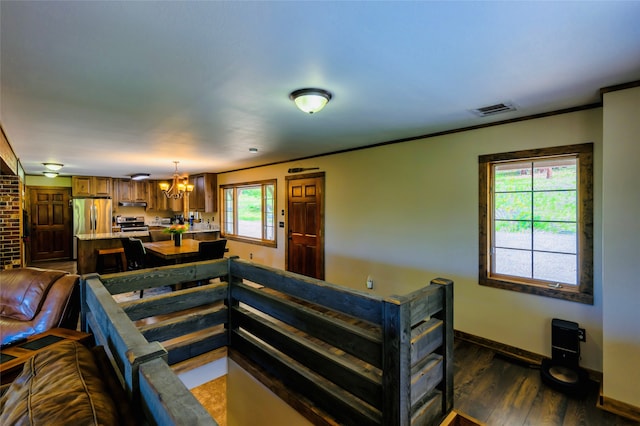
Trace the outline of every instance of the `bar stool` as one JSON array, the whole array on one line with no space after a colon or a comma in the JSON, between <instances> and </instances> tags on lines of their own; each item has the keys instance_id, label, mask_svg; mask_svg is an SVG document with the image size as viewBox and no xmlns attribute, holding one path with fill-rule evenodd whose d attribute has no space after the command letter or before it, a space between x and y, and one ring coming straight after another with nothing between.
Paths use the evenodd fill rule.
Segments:
<instances>
[{"instance_id":1,"label":"bar stool","mask_svg":"<svg viewBox=\"0 0 640 426\"><path fill-rule=\"evenodd\" d=\"M112 256L116 266L115 272L121 272L125 271L126 259L124 250L121 246L117 248L101 249L97 249L97 272L101 274L105 273L105 256Z\"/></svg>"}]
</instances>

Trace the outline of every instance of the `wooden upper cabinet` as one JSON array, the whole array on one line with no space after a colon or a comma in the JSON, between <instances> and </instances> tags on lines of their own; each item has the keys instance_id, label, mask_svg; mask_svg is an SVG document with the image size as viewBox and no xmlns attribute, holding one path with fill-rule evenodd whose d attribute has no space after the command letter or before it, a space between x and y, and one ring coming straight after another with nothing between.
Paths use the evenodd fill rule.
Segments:
<instances>
[{"instance_id":1,"label":"wooden upper cabinet","mask_svg":"<svg viewBox=\"0 0 640 426\"><path fill-rule=\"evenodd\" d=\"M161 210L158 208L158 198L157 193L159 189L158 186L158 182L154 180L147 181L148 186L148 190L147 211Z\"/></svg>"},{"instance_id":2,"label":"wooden upper cabinet","mask_svg":"<svg viewBox=\"0 0 640 426\"><path fill-rule=\"evenodd\" d=\"M148 202L149 198L149 186L148 181L135 181L131 180L132 192L132 196L134 201L139 202Z\"/></svg>"},{"instance_id":3,"label":"wooden upper cabinet","mask_svg":"<svg viewBox=\"0 0 640 426\"><path fill-rule=\"evenodd\" d=\"M91 192L92 188L91 181L91 177L87 176L72 176L72 194L74 197L81 196L91 196L92 194Z\"/></svg>"},{"instance_id":4,"label":"wooden upper cabinet","mask_svg":"<svg viewBox=\"0 0 640 426\"><path fill-rule=\"evenodd\" d=\"M107 196L112 197L112 178L108 177L94 177L93 180L95 184L94 186L95 190L95 196Z\"/></svg>"},{"instance_id":5,"label":"wooden upper cabinet","mask_svg":"<svg viewBox=\"0 0 640 426\"><path fill-rule=\"evenodd\" d=\"M82 176L72 176L72 195L75 197L90 197L94 196L103 197L112 197L112 178L108 177Z\"/></svg>"},{"instance_id":6,"label":"wooden upper cabinet","mask_svg":"<svg viewBox=\"0 0 640 426\"><path fill-rule=\"evenodd\" d=\"M117 202L133 202L132 194L131 179L115 179L116 192L116 196Z\"/></svg>"},{"instance_id":7,"label":"wooden upper cabinet","mask_svg":"<svg viewBox=\"0 0 640 426\"><path fill-rule=\"evenodd\" d=\"M189 195L189 210L210 213L217 211L217 198L216 194L217 184L217 176L213 173L202 173L204 174L192 175L190 178L190 183L194 185L194 190Z\"/></svg>"},{"instance_id":8,"label":"wooden upper cabinet","mask_svg":"<svg viewBox=\"0 0 640 426\"><path fill-rule=\"evenodd\" d=\"M183 212L183 199L168 199L158 185L162 182L166 182L166 180L151 180L147 181L148 185L148 190L147 211L171 211L176 213Z\"/></svg>"},{"instance_id":9,"label":"wooden upper cabinet","mask_svg":"<svg viewBox=\"0 0 640 426\"><path fill-rule=\"evenodd\" d=\"M129 179L115 179L117 191L117 202L145 202L149 203L149 181L137 181Z\"/></svg>"}]
</instances>

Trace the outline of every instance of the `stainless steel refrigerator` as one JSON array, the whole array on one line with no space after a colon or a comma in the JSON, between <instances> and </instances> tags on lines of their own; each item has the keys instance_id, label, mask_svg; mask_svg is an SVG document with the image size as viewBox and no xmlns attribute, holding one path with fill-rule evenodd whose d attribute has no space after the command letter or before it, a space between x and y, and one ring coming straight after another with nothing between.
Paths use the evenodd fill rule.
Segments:
<instances>
[{"instance_id":1,"label":"stainless steel refrigerator","mask_svg":"<svg viewBox=\"0 0 640 426\"><path fill-rule=\"evenodd\" d=\"M109 198L73 198L73 211L74 243L73 258L77 260L77 239L74 235L82 234L111 233L112 227L112 200Z\"/></svg>"}]
</instances>

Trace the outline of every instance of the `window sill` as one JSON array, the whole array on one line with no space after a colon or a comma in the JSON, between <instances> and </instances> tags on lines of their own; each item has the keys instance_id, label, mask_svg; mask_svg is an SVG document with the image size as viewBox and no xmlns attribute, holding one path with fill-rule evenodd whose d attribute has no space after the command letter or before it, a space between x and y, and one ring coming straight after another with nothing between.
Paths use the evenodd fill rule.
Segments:
<instances>
[{"instance_id":1,"label":"window sill","mask_svg":"<svg viewBox=\"0 0 640 426\"><path fill-rule=\"evenodd\" d=\"M554 288L537 285L519 283L510 281L499 280L492 278L482 277L478 280L480 285L508 290L524 293L553 298L585 304L593 305L594 302L592 294L582 293L576 289L564 288Z\"/></svg>"},{"instance_id":2,"label":"window sill","mask_svg":"<svg viewBox=\"0 0 640 426\"><path fill-rule=\"evenodd\" d=\"M269 241L249 238L236 236L234 235L222 234L220 238L226 238L226 239L245 243L250 244L263 246L277 248L277 243L274 241Z\"/></svg>"}]
</instances>

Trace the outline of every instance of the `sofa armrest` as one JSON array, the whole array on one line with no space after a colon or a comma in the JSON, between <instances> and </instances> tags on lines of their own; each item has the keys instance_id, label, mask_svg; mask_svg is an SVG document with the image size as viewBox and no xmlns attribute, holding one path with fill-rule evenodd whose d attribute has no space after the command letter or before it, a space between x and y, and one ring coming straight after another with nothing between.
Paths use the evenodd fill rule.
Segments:
<instances>
[{"instance_id":1,"label":"sofa armrest","mask_svg":"<svg viewBox=\"0 0 640 426\"><path fill-rule=\"evenodd\" d=\"M23 340L33 335L38 334L57 327L72 329L77 329L80 306L79 285L79 276L74 274L68 274L62 276L52 284L43 300L39 310L35 316L29 321L18 320L0 315L0 346L7 346Z\"/></svg>"}]
</instances>

